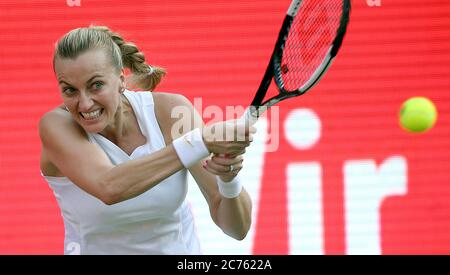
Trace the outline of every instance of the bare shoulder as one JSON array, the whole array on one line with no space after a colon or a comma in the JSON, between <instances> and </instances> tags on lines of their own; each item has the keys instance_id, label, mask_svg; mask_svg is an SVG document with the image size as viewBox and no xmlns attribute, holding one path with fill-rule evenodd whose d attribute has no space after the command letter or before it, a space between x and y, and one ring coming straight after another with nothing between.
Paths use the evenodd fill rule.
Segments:
<instances>
[{"instance_id":1,"label":"bare shoulder","mask_svg":"<svg viewBox=\"0 0 450 275\"><path fill-rule=\"evenodd\" d=\"M86 137L85 132L81 128L72 118L69 112L65 111L60 105L58 107L44 114L41 118L39 122L39 132L42 142L45 143L47 142L49 138L54 138L63 137L66 135L70 135L78 137Z\"/></svg>"},{"instance_id":2,"label":"bare shoulder","mask_svg":"<svg viewBox=\"0 0 450 275\"><path fill-rule=\"evenodd\" d=\"M155 109L168 112L170 113L172 109L177 107L179 106L192 107L192 103L184 96L180 94L170 93L156 92L152 93L155 104Z\"/></svg>"},{"instance_id":3,"label":"bare shoulder","mask_svg":"<svg viewBox=\"0 0 450 275\"><path fill-rule=\"evenodd\" d=\"M167 142L171 143L172 139L177 137L182 132L188 131L191 129L195 128L196 122L201 120L200 116L198 115L189 99L180 94L165 93L159 92L154 92L153 97L155 105L155 114L166 141Z\"/></svg>"},{"instance_id":4,"label":"bare shoulder","mask_svg":"<svg viewBox=\"0 0 450 275\"><path fill-rule=\"evenodd\" d=\"M42 143L41 170L45 176L64 176L68 178L75 184L86 192L103 201L109 201L110 197L105 190L105 186L98 180L114 167L111 161L103 150L95 144L90 142L85 131L77 123L65 109L57 108L43 115L39 122L39 133Z\"/></svg>"},{"instance_id":5,"label":"bare shoulder","mask_svg":"<svg viewBox=\"0 0 450 275\"><path fill-rule=\"evenodd\" d=\"M58 146L58 142L65 141L73 142L74 140L79 140L84 139L85 133L73 120L68 112L61 106L60 106L44 114L39 121L39 135L41 140L42 146L40 161L40 168L44 175L49 176L64 176L56 166L50 161L49 157L50 151L55 150Z\"/></svg>"}]
</instances>

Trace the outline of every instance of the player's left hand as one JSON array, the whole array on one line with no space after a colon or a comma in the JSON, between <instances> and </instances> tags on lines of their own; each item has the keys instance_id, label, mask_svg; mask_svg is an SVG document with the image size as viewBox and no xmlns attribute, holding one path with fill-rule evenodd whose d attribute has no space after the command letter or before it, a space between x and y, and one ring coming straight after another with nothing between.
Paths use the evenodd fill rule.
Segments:
<instances>
[{"instance_id":1,"label":"player's left hand","mask_svg":"<svg viewBox=\"0 0 450 275\"><path fill-rule=\"evenodd\" d=\"M215 154L202 165L208 171L213 174L220 176L221 180L225 182L231 181L239 172L243 167L243 154L235 155L237 156L221 155Z\"/></svg>"}]
</instances>

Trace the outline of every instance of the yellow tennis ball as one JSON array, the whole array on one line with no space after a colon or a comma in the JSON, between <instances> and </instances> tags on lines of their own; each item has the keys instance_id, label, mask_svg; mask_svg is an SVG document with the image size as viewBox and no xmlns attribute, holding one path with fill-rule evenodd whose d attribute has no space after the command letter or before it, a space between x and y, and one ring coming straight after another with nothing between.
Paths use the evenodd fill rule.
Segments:
<instances>
[{"instance_id":1,"label":"yellow tennis ball","mask_svg":"<svg viewBox=\"0 0 450 275\"><path fill-rule=\"evenodd\" d=\"M432 101L427 98L423 97L412 97L404 102L401 107L399 120L402 128L410 132L420 133L425 132L433 127L436 122L437 118L437 111L435 106Z\"/></svg>"}]
</instances>

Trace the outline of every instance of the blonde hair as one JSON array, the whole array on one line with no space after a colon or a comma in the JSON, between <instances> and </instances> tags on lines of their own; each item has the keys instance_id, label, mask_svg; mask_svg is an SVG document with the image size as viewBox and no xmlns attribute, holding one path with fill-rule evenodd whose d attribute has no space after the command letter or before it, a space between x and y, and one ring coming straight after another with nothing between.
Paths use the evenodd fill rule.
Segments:
<instances>
[{"instance_id":1,"label":"blonde hair","mask_svg":"<svg viewBox=\"0 0 450 275\"><path fill-rule=\"evenodd\" d=\"M124 68L128 68L132 74L128 78L126 82L141 89L152 91L160 82L162 78L166 73L164 69L160 67L151 66L146 63L144 54L140 52L136 45L130 42L125 41L120 34L113 32L106 26L92 26L85 28L79 28L72 30L66 34L57 42L53 60L53 68L57 58L69 58L73 59L83 53L93 49L104 49L110 57L112 64L116 69L119 74Z\"/></svg>"}]
</instances>

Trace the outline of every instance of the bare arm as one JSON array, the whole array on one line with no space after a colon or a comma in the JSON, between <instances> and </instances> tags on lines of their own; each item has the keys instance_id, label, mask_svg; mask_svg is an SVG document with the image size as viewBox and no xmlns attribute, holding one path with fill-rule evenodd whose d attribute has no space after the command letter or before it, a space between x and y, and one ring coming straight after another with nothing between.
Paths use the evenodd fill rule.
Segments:
<instances>
[{"instance_id":1,"label":"bare arm","mask_svg":"<svg viewBox=\"0 0 450 275\"><path fill-rule=\"evenodd\" d=\"M211 151L220 151L220 153L235 153L237 157L229 158L221 158L217 156L212 159L208 158L189 168L190 172L197 183L208 204L213 221L221 228L224 233L236 239L241 240L246 236L251 224L251 200L246 190L244 188L238 197L231 199L225 198L221 196L218 190L216 176L219 170L225 171L231 164L235 164L238 168L237 173L242 167L242 155L239 155L249 143L244 141L240 144L234 143L210 143L206 142L206 144ZM184 125L192 125L192 129L204 127L202 118L187 99L181 96L176 97L159 94L155 97L156 106L166 106L158 111L160 116L172 120L161 125L173 125L180 120L171 119L170 111L177 106L182 106L189 110L189 115L187 119L191 119L191 122ZM234 174L230 179L230 175L226 171L222 175L227 182L237 174ZM162 126L164 132L168 133L172 130ZM203 164L207 159L209 163L208 167L204 168ZM162 100L164 103L157 103ZM189 128L184 131L189 131Z\"/></svg>"},{"instance_id":2,"label":"bare arm","mask_svg":"<svg viewBox=\"0 0 450 275\"><path fill-rule=\"evenodd\" d=\"M70 119L70 115L61 110L55 110L45 115L40 121L39 128L43 149L53 164L67 177L85 191L101 200L106 204L112 204L132 198L148 190L169 176L184 168L178 158L174 148L170 145L159 151L147 156L115 166L101 149L88 141L84 133L75 122Z\"/></svg>"},{"instance_id":3,"label":"bare arm","mask_svg":"<svg viewBox=\"0 0 450 275\"><path fill-rule=\"evenodd\" d=\"M200 189L208 202L211 216L214 221L222 230L226 234L238 240L244 239L251 225L251 217L252 205L250 197L244 187L238 197L231 199L226 198L220 195L218 191L215 175L209 172L199 164L189 169L190 172L198 184Z\"/></svg>"}]
</instances>

